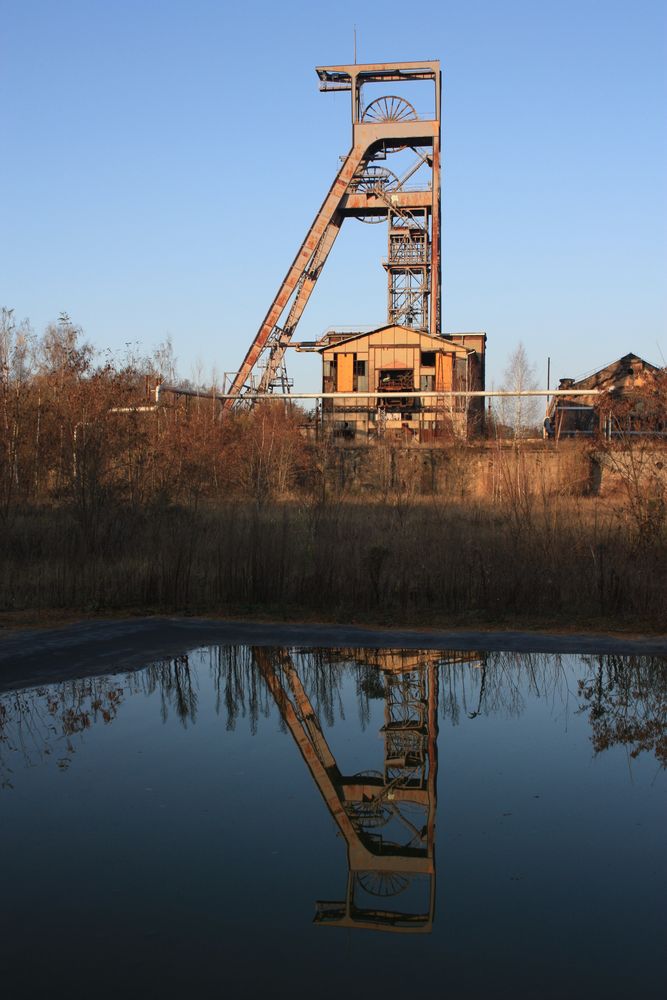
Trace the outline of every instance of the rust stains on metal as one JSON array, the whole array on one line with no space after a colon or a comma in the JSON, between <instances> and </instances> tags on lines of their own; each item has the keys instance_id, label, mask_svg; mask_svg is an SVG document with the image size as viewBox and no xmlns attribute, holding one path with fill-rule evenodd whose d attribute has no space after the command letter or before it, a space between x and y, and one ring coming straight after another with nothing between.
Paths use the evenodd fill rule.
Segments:
<instances>
[{"instance_id":1,"label":"rust stains on metal","mask_svg":"<svg viewBox=\"0 0 667 1000\"><path fill-rule=\"evenodd\" d=\"M283 357L345 218L355 218L371 223L387 219L389 231L389 251L385 265L388 279L388 323L399 323L438 337L441 329L440 290L440 137L441 77L439 61L417 61L316 67L321 90L351 92L352 145L235 376L231 380L226 410L255 393L288 387ZM397 84L412 84L418 81L430 84L430 109L423 115L400 93ZM415 161L401 178L383 165L396 154L406 150L414 153ZM379 84L385 92L366 101L364 87ZM407 187L407 180L417 175L419 180Z\"/></svg>"}]
</instances>

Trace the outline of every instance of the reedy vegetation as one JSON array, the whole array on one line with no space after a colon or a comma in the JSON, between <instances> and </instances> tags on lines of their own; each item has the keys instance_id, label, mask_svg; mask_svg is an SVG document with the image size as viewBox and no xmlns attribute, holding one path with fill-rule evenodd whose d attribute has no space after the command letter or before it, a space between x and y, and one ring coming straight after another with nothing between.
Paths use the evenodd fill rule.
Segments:
<instances>
[{"instance_id":1,"label":"reedy vegetation","mask_svg":"<svg viewBox=\"0 0 667 1000\"><path fill-rule=\"evenodd\" d=\"M113 412L147 402L146 390L171 364L168 351L160 350L153 358L97 359L67 318L38 338L4 312L0 342L0 611L63 609L95 613L146 610L275 615L422 623L471 622L630 625L664 629L667 559L664 508L653 493L642 509L643 487L630 483L628 497L611 503L591 497L561 496L527 481L520 446L497 455L499 488L487 499L470 497L465 475L456 476L447 495L415 496L409 484L379 483L377 496L360 500L343 495L332 486L333 451L328 443L308 444L299 429L304 415L296 408L273 403L221 420L219 404L208 400L168 403L155 412ZM459 468L462 456L456 450L450 467Z\"/></svg>"}]
</instances>

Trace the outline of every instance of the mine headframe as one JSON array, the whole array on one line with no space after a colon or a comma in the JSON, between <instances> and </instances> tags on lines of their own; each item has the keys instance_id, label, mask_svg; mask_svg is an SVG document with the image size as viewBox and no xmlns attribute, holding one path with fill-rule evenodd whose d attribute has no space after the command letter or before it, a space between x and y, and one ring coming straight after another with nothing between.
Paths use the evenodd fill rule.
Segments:
<instances>
[{"instance_id":1,"label":"mine headframe","mask_svg":"<svg viewBox=\"0 0 667 1000\"><path fill-rule=\"evenodd\" d=\"M383 769L347 774L340 769L307 692L302 668L288 650L254 647L253 658L347 847L348 870L344 900L316 902L316 925L423 933L432 930L435 906L435 825L437 800L438 672L441 653L410 651L406 658L392 651L377 650L372 653L374 661L387 669L377 670L377 682L385 693ZM357 659L357 651L339 651L353 659Z\"/></svg>"},{"instance_id":2,"label":"mine headframe","mask_svg":"<svg viewBox=\"0 0 667 1000\"><path fill-rule=\"evenodd\" d=\"M440 301L441 266L440 145L441 74L439 61L328 66L316 68L321 91L349 91L351 95L352 148L342 160L341 166L240 367L231 381L224 407L229 410L251 394L290 390L285 368L285 353L345 218L355 218L367 223L388 222L388 250L385 265L388 283L387 322L403 324L438 336L441 330ZM403 95L390 92L420 80L431 83L431 107L422 115ZM402 153L414 154L400 176L385 165ZM383 92L366 101L369 85Z\"/></svg>"}]
</instances>

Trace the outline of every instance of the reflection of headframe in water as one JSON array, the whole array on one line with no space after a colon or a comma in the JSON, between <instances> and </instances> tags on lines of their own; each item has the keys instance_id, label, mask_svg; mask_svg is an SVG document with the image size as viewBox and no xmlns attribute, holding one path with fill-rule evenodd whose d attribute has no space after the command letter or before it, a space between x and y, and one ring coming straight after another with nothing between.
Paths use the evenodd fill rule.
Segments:
<instances>
[{"instance_id":1,"label":"reflection of headframe in water","mask_svg":"<svg viewBox=\"0 0 667 1000\"><path fill-rule=\"evenodd\" d=\"M384 769L348 776L341 774L290 655L283 650L253 649L254 658L312 775L323 798L347 843L348 871L346 898L339 902L317 902L316 924L399 931L428 932L432 929L435 901L435 815L436 811L438 664L443 654L410 655L408 663L397 653L384 654L373 650L373 663L379 667L385 690ZM408 909L407 898L417 879L425 883L424 907ZM389 901L400 895L402 908L390 907Z\"/></svg>"}]
</instances>

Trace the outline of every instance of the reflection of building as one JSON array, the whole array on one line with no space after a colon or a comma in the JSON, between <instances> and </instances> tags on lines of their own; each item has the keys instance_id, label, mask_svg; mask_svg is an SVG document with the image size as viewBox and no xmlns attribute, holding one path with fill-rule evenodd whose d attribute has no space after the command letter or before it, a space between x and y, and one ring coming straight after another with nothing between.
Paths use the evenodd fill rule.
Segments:
<instances>
[{"instance_id":1,"label":"reflection of building","mask_svg":"<svg viewBox=\"0 0 667 1000\"><path fill-rule=\"evenodd\" d=\"M487 656L478 652L454 651L440 651L417 649L340 648L327 650L329 661L344 662L354 661L359 664L372 667L383 673L388 672L398 674L432 665L463 663L473 667L481 666Z\"/></svg>"},{"instance_id":2,"label":"reflection of building","mask_svg":"<svg viewBox=\"0 0 667 1000\"><path fill-rule=\"evenodd\" d=\"M318 902L315 922L322 925L355 927L380 930L427 932L432 928L435 902L435 818L436 814L438 671L443 654L421 651L337 650L334 659L358 662L378 669L378 692L382 686L385 701L383 770L368 770L348 777L340 772L291 657L286 652L255 648L253 656L347 846L348 876L344 900ZM457 659L474 660L474 655L460 654Z\"/></svg>"},{"instance_id":3,"label":"reflection of building","mask_svg":"<svg viewBox=\"0 0 667 1000\"><path fill-rule=\"evenodd\" d=\"M665 415L651 412L647 406L648 400L641 400L637 391L648 384L659 371L657 367L634 354L629 354L581 379L564 378L560 380L558 390L595 390L605 395L553 397L547 412L556 438L605 433L611 436L619 431L635 430L656 431L665 430ZM610 414L620 408L626 409L620 426L618 413L613 421Z\"/></svg>"},{"instance_id":4,"label":"reflection of building","mask_svg":"<svg viewBox=\"0 0 667 1000\"><path fill-rule=\"evenodd\" d=\"M484 356L486 337L484 333L434 336L424 330L414 329L406 325L390 324L374 330L359 333L328 331L314 347L321 353L323 365L323 392L345 392L359 394L353 398L324 399L322 410L323 425L339 438L362 439L386 436L429 441L448 432L464 438L474 428L482 428L484 414L483 398L449 397L422 397L418 392L478 391L484 389ZM364 392L383 393L406 393L400 396L388 395L386 399L364 396Z\"/></svg>"}]
</instances>

